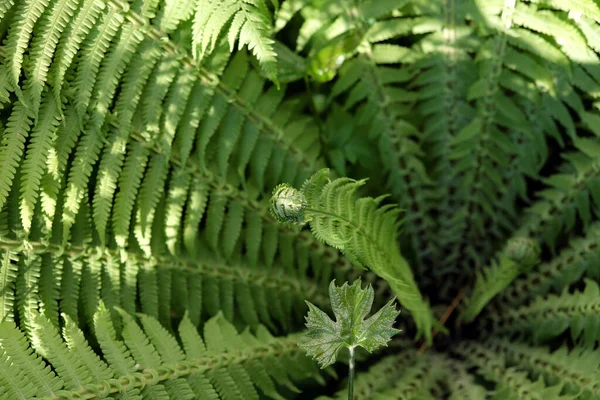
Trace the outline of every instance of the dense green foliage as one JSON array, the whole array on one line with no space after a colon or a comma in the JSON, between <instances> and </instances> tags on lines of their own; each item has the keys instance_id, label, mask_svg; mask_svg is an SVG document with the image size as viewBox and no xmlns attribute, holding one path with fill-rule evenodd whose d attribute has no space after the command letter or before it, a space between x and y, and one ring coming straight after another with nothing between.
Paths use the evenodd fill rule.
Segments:
<instances>
[{"instance_id":1,"label":"dense green foliage","mask_svg":"<svg viewBox=\"0 0 600 400\"><path fill-rule=\"evenodd\" d=\"M342 368L323 370L300 349L307 300L328 313L328 283L361 280L374 286L376 309L395 294L401 305L402 334L380 353L361 354L354 395L362 399L600 399L597 344L600 333L600 225L597 221L600 193L600 0L0 0L0 398L231 399L345 397Z\"/></svg>"}]
</instances>

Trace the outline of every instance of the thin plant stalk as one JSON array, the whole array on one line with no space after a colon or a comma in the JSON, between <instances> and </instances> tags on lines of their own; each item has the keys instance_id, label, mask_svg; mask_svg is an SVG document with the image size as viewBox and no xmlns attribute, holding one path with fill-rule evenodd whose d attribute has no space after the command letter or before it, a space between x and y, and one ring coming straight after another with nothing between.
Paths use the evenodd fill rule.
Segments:
<instances>
[{"instance_id":1,"label":"thin plant stalk","mask_svg":"<svg viewBox=\"0 0 600 400\"><path fill-rule=\"evenodd\" d=\"M350 346L349 349L350 354L349 363L349 371L348 392L348 400L353 400L354 374L355 376L355 355L354 346Z\"/></svg>"}]
</instances>

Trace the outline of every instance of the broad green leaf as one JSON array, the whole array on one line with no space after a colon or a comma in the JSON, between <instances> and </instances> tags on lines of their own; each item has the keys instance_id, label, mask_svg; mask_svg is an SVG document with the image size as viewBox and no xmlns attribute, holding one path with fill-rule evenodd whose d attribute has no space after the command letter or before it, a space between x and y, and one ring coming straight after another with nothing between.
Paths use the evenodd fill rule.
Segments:
<instances>
[{"instance_id":1,"label":"broad green leaf","mask_svg":"<svg viewBox=\"0 0 600 400\"><path fill-rule=\"evenodd\" d=\"M365 320L371 309L374 297L374 291L370 284L366 289L362 289L360 280L356 280L352 285L345 283L340 287L335 286L335 279L330 283L329 292L333 311L336 318L335 322L325 313L308 301L309 312L306 318L306 325L308 329L306 333L310 340L298 345L318 362L324 368L336 362L338 352L345 347L352 349L358 346L362 347L371 352L386 344L399 330L392 327L400 312L395 309L395 299L391 300L375 314Z\"/></svg>"}]
</instances>

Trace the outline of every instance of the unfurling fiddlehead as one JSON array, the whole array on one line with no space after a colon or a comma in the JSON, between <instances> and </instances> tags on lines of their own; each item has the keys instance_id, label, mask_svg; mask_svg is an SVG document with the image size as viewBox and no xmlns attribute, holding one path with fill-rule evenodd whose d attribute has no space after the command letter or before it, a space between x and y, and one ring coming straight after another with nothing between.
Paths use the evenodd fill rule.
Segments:
<instances>
[{"instance_id":1,"label":"unfurling fiddlehead","mask_svg":"<svg viewBox=\"0 0 600 400\"><path fill-rule=\"evenodd\" d=\"M313 234L320 240L340 250L358 266L370 268L378 275L387 281L403 306L412 314L418 328L419 335L424 334L427 341L431 343L431 332L434 325L439 325L433 316L428 304L423 298L415 282L410 266L401 254L396 243L399 225L398 216L399 210L393 205L379 206L385 196L377 198L365 197L356 200L354 194L365 182L346 178L339 178L332 181L328 177L329 169L322 169L306 181L300 191L286 184L279 185L274 189L271 201L271 212L280 221L296 223L309 223Z\"/></svg>"}]
</instances>

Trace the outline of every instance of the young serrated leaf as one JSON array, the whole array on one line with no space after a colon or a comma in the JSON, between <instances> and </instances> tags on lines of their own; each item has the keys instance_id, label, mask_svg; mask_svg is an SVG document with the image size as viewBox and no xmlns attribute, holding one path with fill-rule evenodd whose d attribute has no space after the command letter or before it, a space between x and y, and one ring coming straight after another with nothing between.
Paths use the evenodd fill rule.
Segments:
<instances>
[{"instance_id":1,"label":"young serrated leaf","mask_svg":"<svg viewBox=\"0 0 600 400\"><path fill-rule=\"evenodd\" d=\"M373 304L374 294L373 288L369 285L366 289L362 289L360 280L356 280L352 285L345 283L340 287L335 286L335 279L330 283L329 292L333 311L336 318L335 322L325 313L308 301L309 311L306 317L306 325L308 329L306 335L311 339L298 345L309 355L318 361L322 369L333 364L337 360L337 355L342 348L347 347L352 351L355 347L360 346L371 352L386 344L400 330L393 328L396 317L401 313L395 309L395 298L391 300L376 313L366 320Z\"/></svg>"}]
</instances>

